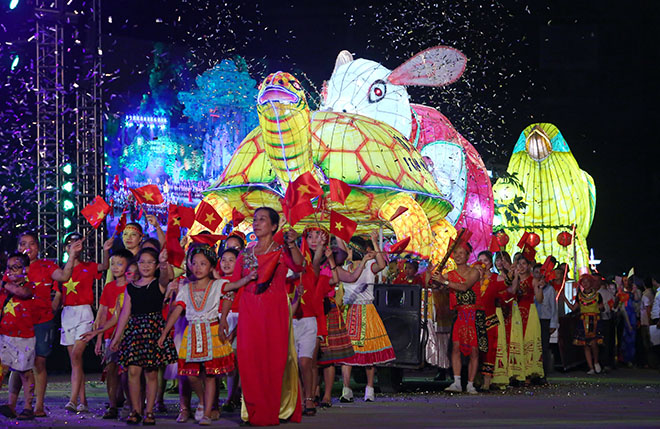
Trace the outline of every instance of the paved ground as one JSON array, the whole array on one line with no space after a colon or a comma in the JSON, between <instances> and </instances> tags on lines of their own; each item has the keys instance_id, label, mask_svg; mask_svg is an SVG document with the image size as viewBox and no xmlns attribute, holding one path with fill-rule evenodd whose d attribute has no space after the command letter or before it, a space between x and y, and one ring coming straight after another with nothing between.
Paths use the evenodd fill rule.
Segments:
<instances>
[{"instance_id":1,"label":"paved ground","mask_svg":"<svg viewBox=\"0 0 660 429\"><path fill-rule=\"evenodd\" d=\"M510 388L503 392L471 396L463 394L446 394L440 391L446 384L432 382L432 372L412 373L406 380L403 393L377 396L377 403L366 403L359 399L353 404L334 403L331 409L319 411L318 416L305 418L300 425L286 424L296 428L346 428L358 425L362 427L529 427L573 427L596 426L619 427L660 427L660 373L656 370L620 369L606 375L590 377L581 372L558 374L549 378L550 385L546 387ZM91 412L87 414L70 414L63 410L68 394L68 384L65 376L59 376L49 385L47 401L50 417L25 423L17 423L0 416L0 426L27 427L126 427L125 422L101 420L99 416L104 412L106 401L104 383L89 381L87 387ZM157 426L182 428L196 426L192 423L175 424L178 400L175 395L167 394L166 402L170 411L165 415L157 415ZM238 413L224 415L213 427L236 427L239 420ZM98 376L88 376L89 380L99 380ZM0 394L6 396L6 386Z\"/></svg>"}]
</instances>

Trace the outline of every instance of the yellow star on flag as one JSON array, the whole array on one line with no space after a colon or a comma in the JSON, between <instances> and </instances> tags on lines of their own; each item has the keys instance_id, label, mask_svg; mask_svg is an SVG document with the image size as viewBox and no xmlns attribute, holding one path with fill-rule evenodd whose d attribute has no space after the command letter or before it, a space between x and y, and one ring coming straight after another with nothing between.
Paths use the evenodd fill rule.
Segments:
<instances>
[{"instance_id":1,"label":"yellow star on flag","mask_svg":"<svg viewBox=\"0 0 660 429\"><path fill-rule=\"evenodd\" d=\"M65 284L64 282L64 286L66 289L66 293L67 295L70 293L76 293L77 295L76 286L81 282L75 282L71 279L69 279Z\"/></svg>"},{"instance_id":2,"label":"yellow star on flag","mask_svg":"<svg viewBox=\"0 0 660 429\"><path fill-rule=\"evenodd\" d=\"M176 226L180 226L180 218L174 218L173 220L173 224Z\"/></svg>"},{"instance_id":3,"label":"yellow star on flag","mask_svg":"<svg viewBox=\"0 0 660 429\"><path fill-rule=\"evenodd\" d=\"M215 221L215 217L213 213L209 213L207 214L206 215L205 222L211 224Z\"/></svg>"},{"instance_id":4,"label":"yellow star on flag","mask_svg":"<svg viewBox=\"0 0 660 429\"><path fill-rule=\"evenodd\" d=\"M146 192L143 194L144 200L151 202L155 201L154 200L153 197L153 193L151 192Z\"/></svg>"},{"instance_id":5,"label":"yellow star on flag","mask_svg":"<svg viewBox=\"0 0 660 429\"><path fill-rule=\"evenodd\" d=\"M300 196L304 196L306 194L311 194L311 192L309 189L309 185L305 184L300 184L297 189L300 195Z\"/></svg>"},{"instance_id":6,"label":"yellow star on flag","mask_svg":"<svg viewBox=\"0 0 660 429\"><path fill-rule=\"evenodd\" d=\"M100 220L104 218L105 214L105 212L103 211L99 211L97 214L97 218Z\"/></svg>"},{"instance_id":7,"label":"yellow star on flag","mask_svg":"<svg viewBox=\"0 0 660 429\"><path fill-rule=\"evenodd\" d=\"M15 318L16 316L15 311L15 307L18 306L19 303L13 300L13 298L12 297L7 303L4 308L4 312L7 313L12 314Z\"/></svg>"},{"instance_id":8,"label":"yellow star on flag","mask_svg":"<svg viewBox=\"0 0 660 429\"><path fill-rule=\"evenodd\" d=\"M341 222L336 222L335 225L335 229L339 230L340 231L342 230L344 226L343 225Z\"/></svg>"}]
</instances>

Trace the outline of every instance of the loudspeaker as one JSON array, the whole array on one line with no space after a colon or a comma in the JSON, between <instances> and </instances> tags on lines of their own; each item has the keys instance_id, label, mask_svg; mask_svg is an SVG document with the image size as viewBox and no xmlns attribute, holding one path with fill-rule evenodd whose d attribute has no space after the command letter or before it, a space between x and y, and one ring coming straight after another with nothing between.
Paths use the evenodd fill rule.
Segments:
<instances>
[{"instance_id":1,"label":"loudspeaker","mask_svg":"<svg viewBox=\"0 0 660 429\"><path fill-rule=\"evenodd\" d=\"M374 304L382 320L394 349L396 360L389 365L400 366L420 366L423 362L423 357L421 339L421 285L407 285L374 284Z\"/></svg>"}]
</instances>

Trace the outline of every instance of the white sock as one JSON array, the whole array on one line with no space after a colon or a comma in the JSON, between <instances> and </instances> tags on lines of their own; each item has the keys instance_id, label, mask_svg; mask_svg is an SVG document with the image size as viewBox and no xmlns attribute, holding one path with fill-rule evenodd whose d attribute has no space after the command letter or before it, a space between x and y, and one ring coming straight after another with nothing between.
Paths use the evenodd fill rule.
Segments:
<instances>
[{"instance_id":1,"label":"white sock","mask_svg":"<svg viewBox=\"0 0 660 429\"><path fill-rule=\"evenodd\" d=\"M474 387L473 384L473 382L472 381L468 381L467 384L467 388L469 389Z\"/></svg>"},{"instance_id":2,"label":"white sock","mask_svg":"<svg viewBox=\"0 0 660 429\"><path fill-rule=\"evenodd\" d=\"M461 376L456 376L455 374L454 379L454 384L460 386L461 384Z\"/></svg>"}]
</instances>

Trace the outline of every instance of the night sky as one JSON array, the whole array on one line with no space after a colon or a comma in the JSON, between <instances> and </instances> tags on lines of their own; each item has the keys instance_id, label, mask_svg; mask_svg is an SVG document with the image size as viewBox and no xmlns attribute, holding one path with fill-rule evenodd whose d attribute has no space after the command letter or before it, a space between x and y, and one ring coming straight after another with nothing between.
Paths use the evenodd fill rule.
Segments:
<instances>
[{"instance_id":1,"label":"night sky","mask_svg":"<svg viewBox=\"0 0 660 429\"><path fill-rule=\"evenodd\" d=\"M109 73L106 101L109 111L116 114L133 113L148 88L148 76L153 63L154 42L165 42L170 61L186 61L190 73L178 77L178 89L192 84L194 77L222 59L238 54L244 56L256 81L276 70L291 71L320 91L322 82L330 76L337 53L343 48L393 69L419 50L440 44L458 47L469 59L463 78L446 89L411 88L411 101L437 107L478 150L489 168L505 169L518 134L532 122L551 122L561 130L581 168L593 176L597 190L596 216L587 242L603 261L599 271L608 274L622 273L634 265L638 275L660 274L656 265L659 229L656 219L660 204L660 176L657 161L660 151L655 127L660 109L657 104L660 63L659 38L660 6L657 2L569 1L535 2L425 1L367 2L337 1L252 3L207 1L165 2L116 0L104 2L104 70ZM4 24L9 14L3 4Z\"/></svg>"}]
</instances>

